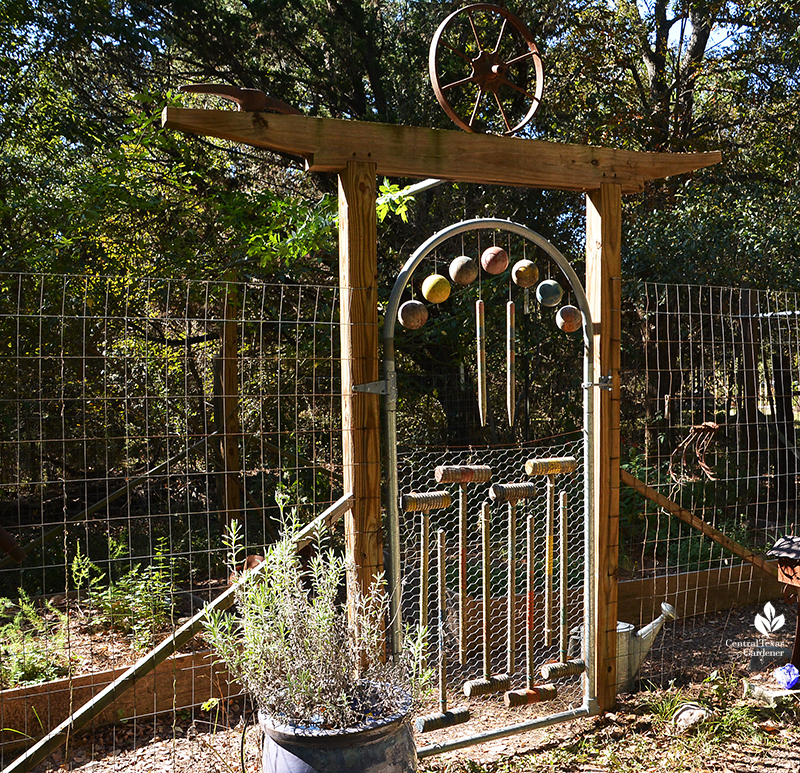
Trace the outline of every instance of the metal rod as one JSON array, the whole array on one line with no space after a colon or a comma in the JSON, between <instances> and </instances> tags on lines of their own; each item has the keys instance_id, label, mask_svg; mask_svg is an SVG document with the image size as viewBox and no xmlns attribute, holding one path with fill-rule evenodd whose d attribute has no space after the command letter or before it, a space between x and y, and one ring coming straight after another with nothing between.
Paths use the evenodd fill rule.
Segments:
<instances>
[{"instance_id":1,"label":"metal rod","mask_svg":"<svg viewBox=\"0 0 800 773\"><path fill-rule=\"evenodd\" d=\"M506 364L507 372L507 384L506 397L509 426L513 426L514 420L516 399L515 390L515 355L516 351L515 342L515 306L513 301L508 301L507 306L507 360Z\"/></svg>"},{"instance_id":2,"label":"metal rod","mask_svg":"<svg viewBox=\"0 0 800 773\"><path fill-rule=\"evenodd\" d=\"M568 497L567 492L561 492L560 496L559 519L560 534L559 557L559 590L560 612L560 662L566 662L568 657L568 611L569 607L568 586L568 568L567 551L568 533L567 529L568 523Z\"/></svg>"},{"instance_id":3,"label":"metal rod","mask_svg":"<svg viewBox=\"0 0 800 773\"><path fill-rule=\"evenodd\" d=\"M553 636L553 574L554 552L554 512L555 506L554 502L555 482L553 475L547 475L547 491L546 496L547 500L545 532L545 582L544 605L544 647L551 647Z\"/></svg>"},{"instance_id":4,"label":"metal rod","mask_svg":"<svg viewBox=\"0 0 800 773\"><path fill-rule=\"evenodd\" d=\"M420 568L420 625L427 628L428 622L429 559L429 531L430 517L427 512L423 512L421 520L421 545Z\"/></svg>"},{"instance_id":5,"label":"metal rod","mask_svg":"<svg viewBox=\"0 0 800 773\"><path fill-rule=\"evenodd\" d=\"M516 617L516 508L515 502L508 502L508 538L507 557L508 561L507 618L507 674L511 676L515 671Z\"/></svg>"},{"instance_id":6,"label":"metal rod","mask_svg":"<svg viewBox=\"0 0 800 773\"><path fill-rule=\"evenodd\" d=\"M448 742L426 746L417 749L417 758L421 759L497 739L530 731L534 729L543 728L592 715L591 709L585 705L578 708L545 717L538 718L531 721L481 733Z\"/></svg>"},{"instance_id":7,"label":"metal rod","mask_svg":"<svg viewBox=\"0 0 800 773\"><path fill-rule=\"evenodd\" d=\"M417 718L416 723L417 730L422 733L447 727L468 721L471 716L467 707L460 707L448 712L447 705L447 660L445 635L446 617L446 566L445 529L439 529L437 533L437 545L438 605L438 643L439 665L439 702L440 710L438 714L431 714Z\"/></svg>"},{"instance_id":8,"label":"metal rod","mask_svg":"<svg viewBox=\"0 0 800 773\"><path fill-rule=\"evenodd\" d=\"M486 426L487 414L486 371L485 333L484 310L484 301L480 299L476 301L476 337L477 359L477 392L480 423L482 427Z\"/></svg>"},{"instance_id":9,"label":"metal rod","mask_svg":"<svg viewBox=\"0 0 800 773\"><path fill-rule=\"evenodd\" d=\"M203 622L208 612L216 609L225 610L234 603L236 590L243 580L259 574L268 567L268 562L262 562L247 573L243 573L227 590L196 613L191 619L138 661L91 700L85 704L4 769L4 773L26 773L67 741L68 737L92 722L96 716L193 637L203 626ZM323 525L328 528L350 509L353 498L353 493L347 493L298 533L294 540L297 550L313 540L315 534Z\"/></svg>"},{"instance_id":10,"label":"metal rod","mask_svg":"<svg viewBox=\"0 0 800 773\"><path fill-rule=\"evenodd\" d=\"M459 659L461 664L465 664L467 660L467 524L467 484L463 482L460 486L459 509Z\"/></svg>"},{"instance_id":11,"label":"metal rod","mask_svg":"<svg viewBox=\"0 0 800 773\"><path fill-rule=\"evenodd\" d=\"M481 506L482 561L482 594L483 598L482 613L483 643L483 671L484 679L489 680L491 676L490 647L491 614L490 563L490 507L488 502L484 501Z\"/></svg>"},{"instance_id":12,"label":"metal rod","mask_svg":"<svg viewBox=\"0 0 800 773\"><path fill-rule=\"evenodd\" d=\"M445 642L446 603L445 541L445 530L440 528L437 533L438 563L437 567L438 585L438 638L439 660L439 697L440 711L443 715L447 710L447 658Z\"/></svg>"},{"instance_id":13,"label":"metal rod","mask_svg":"<svg viewBox=\"0 0 800 773\"><path fill-rule=\"evenodd\" d=\"M535 523L533 514L529 514L527 518L526 541L527 552L526 557L526 688L531 689L535 682L533 652L533 647L535 632L535 596L534 573L534 533Z\"/></svg>"}]
</instances>

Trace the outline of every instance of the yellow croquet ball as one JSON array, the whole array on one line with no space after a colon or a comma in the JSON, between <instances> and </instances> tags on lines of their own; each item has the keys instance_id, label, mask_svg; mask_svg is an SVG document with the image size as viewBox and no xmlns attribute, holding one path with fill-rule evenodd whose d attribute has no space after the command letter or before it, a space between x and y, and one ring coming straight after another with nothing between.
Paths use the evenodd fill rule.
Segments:
<instances>
[{"instance_id":1,"label":"yellow croquet ball","mask_svg":"<svg viewBox=\"0 0 800 773\"><path fill-rule=\"evenodd\" d=\"M531 260L523 259L516 262L513 266L511 276L515 284L521 287L526 288L532 287L538 280L539 272L537 267Z\"/></svg>"},{"instance_id":2,"label":"yellow croquet ball","mask_svg":"<svg viewBox=\"0 0 800 773\"><path fill-rule=\"evenodd\" d=\"M422 293L424 298L431 303L437 304L446 300L450 295L451 289L449 281L442 274L430 274L424 281L422 285Z\"/></svg>"}]
</instances>

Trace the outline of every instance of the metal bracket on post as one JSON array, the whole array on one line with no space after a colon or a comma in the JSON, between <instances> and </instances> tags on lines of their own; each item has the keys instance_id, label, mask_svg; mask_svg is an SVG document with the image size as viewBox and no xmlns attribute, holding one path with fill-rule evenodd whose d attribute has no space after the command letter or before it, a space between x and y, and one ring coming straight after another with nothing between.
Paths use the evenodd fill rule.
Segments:
<instances>
[{"instance_id":1,"label":"metal bracket on post","mask_svg":"<svg viewBox=\"0 0 800 773\"><path fill-rule=\"evenodd\" d=\"M581 385L585 390L595 386L608 391L612 391L612 376L610 372L607 376L600 376L598 382L583 382Z\"/></svg>"},{"instance_id":2,"label":"metal bracket on post","mask_svg":"<svg viewBox=\"0 0 800 773\"><path fill-rule=\"evenodd\" d=\"M390 394L390 382L394 381L394 374L392 373L388 378L363 384L357 384L352 387L353 392L382 395L386 395Z\"/></svg>"}]
</instances>

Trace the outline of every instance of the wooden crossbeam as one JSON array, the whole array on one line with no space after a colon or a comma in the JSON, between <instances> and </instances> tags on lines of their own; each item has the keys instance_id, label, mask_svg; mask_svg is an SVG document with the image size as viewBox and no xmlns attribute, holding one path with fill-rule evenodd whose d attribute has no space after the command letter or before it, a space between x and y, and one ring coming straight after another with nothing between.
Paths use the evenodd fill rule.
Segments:
<instances>
[{"instance_id":1,"label":"wooden crossbeam","mask_svg":"<svg viewBox=\"0 0 800 773\"><path fill-rule=\"evenodd\" d=\"M425 128L305 116L167 107L162 114L163 127L206 136L210 136L303 157L310 171L341 172L351 162L375 163L377 174L391 177L436 178L452 181L577 191L597 190L603 183L618 183L625 194L642 190L646 181L687 173L720 162L722 158L720 151L701 153L651 153Z\"/></svg>"}]
</instances>

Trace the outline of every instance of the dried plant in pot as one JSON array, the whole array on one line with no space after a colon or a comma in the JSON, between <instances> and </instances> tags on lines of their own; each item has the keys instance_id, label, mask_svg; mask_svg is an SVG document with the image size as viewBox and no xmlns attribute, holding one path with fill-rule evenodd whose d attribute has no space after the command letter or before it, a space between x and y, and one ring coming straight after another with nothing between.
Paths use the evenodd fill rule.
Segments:
<instances>
[{"instance_id":1,"label":"dried plant in pot","mask_svg":"<svg viewBox=\"0 0 800 773\"><path fill-rule=\"evenodd\" d=\"M350 573L346 559L330 548L319 549L306 566L297 555L291 527L282 539L265 551L265 560L258 572L247 572L239 579L235 613L211 612L205 626L213 646L236 679L250 692L259 709L259 720L264 733L263 770L287 773L342 773L379 770L386 773L405 773L416 769L416 755L408 717L430 675L421 665L425 631L421 629L406 637L406 650L397 662L386 658L385 624L390 600L380 577L364 595L351 580L346 605L339 594ZM243 554L239 532L234 524L227 536L231 566L240 566Z\"/></svg>"}]
</instances>

